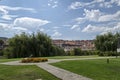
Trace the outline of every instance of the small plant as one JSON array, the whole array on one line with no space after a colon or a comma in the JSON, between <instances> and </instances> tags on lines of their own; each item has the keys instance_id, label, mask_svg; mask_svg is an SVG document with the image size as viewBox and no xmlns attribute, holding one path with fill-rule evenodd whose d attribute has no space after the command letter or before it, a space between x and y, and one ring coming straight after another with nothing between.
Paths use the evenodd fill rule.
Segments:
<instances>
[{"instance_id":1,"label":"small plant","mask_svg":"<svg viewBox=\"0 0 120 80\"><path fill-rule=\"evenodd\" d=\"M20 61L23 63L32 63L45 62L49 60L46 58L25 58Z\"/></svg>"}]
</instances>

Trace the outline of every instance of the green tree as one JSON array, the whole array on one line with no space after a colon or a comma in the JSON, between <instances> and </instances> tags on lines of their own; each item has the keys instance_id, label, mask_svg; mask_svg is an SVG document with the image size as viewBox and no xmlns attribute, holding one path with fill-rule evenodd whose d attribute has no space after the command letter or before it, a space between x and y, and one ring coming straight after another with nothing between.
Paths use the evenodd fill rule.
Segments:
<instances>
[{"instance_id":1,"label":"green tree","mask_svg":"<svg viewBox=\"0 0 120 80\"><path fill-rule=\"evenodd\" d=\"M82 52L80 48L74 48L74 55L81 55L79 56L83 55Z\"/></svg>"},{"instance_id":2,"label":"green tree","mask_svg":"<svg viewBox=\"0 0 120 80\"><path fill-rule=\"evenodd\" d=\"M107 34L101 35L96 36L95 42L95 46L97 50L105 52L106 51L116 51L117 47L117 41L119 36L120 38L120 33L113 34L109 32Z\"/></svg>"},{"instance_id":3,"label":"green tree","mask_svg":"<svg viewBox=\"0 0 120 80\"><path fill-rule=\"evenodd\" d=\"M35 33L34 33L30 35L25 33L19 34L21 35L16 35L12 38L8 40L9 46L5 49L5 53L8 57L12 57L16 58L21 57L28 57L32 55L33 57L48 56L60 55L60 54L64 53L63 49L57 47L53 45L52 46L52 41L49 36L46 35L46 34L39 32Z\"/></svg>"},{"instance_id":4,"label":"green tree","mask_svg":"<svg viewBox=\"0 0 120 80\"><path fill-rule=\"evenodd\" d=\"M0 46L3 46L4 42L4 41L0 39Z\"/></svg>"}]
</instances>

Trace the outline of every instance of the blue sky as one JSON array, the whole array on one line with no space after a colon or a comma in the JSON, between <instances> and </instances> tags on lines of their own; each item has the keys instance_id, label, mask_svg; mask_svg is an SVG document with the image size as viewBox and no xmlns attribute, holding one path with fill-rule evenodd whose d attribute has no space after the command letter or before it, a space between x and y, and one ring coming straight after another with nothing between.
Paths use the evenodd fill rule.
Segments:
<instances>
[{"instance_id":1,"label":"blue sky","mask_svg":"<svg viewBox=\"0 0 120 80\"><path fill-rule=\"evenodd\" d=\"M3 37L12 37L16 34L20 34L21 32L25 32L30 34L34 32L41 31L49 35L53 39L58 39L77 40L82 40L93 39L98 35L106 34L108 32L113 32L111 33L120 32L120 0L1 0L0 3L0 36Z\"/></svg>"}]
</instances>

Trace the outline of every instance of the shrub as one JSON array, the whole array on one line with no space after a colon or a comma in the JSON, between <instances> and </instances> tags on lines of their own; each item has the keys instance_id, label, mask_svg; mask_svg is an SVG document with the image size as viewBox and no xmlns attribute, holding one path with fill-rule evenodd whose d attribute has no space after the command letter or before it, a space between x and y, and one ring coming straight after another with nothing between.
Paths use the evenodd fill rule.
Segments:
<instances>
[{"instance_id":1,"label":"shrub","mask_svg":"<svg viewBox=\"0 0 120 80\"><path fill-rule=\"evenodd\" d=\"M20 61L23 63L34 63L41 62L45 62L49 60L46 58L25 58Z\"/></svg>"}]
</instances>

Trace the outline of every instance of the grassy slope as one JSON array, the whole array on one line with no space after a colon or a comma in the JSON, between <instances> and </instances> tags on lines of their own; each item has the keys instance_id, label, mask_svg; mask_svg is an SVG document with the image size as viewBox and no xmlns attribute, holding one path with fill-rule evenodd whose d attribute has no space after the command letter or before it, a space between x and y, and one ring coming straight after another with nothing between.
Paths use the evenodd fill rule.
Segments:
<instances>
[{"instance_id":1,"label":"grassy slope","mask_svg":"<svg viewBox=\"0 0 120 80\"><path fill-rule=\"evenodd\" d=\"M37 79L48 80L60 80L47 72L41 69L36 66L32 65L34 66L12 66L4 65L0 65L0 80L33 80Z\"/></svg>"},{"instance_id":2,"label":"grassy slope","mask_svg":"<svg viewBox=\"0 0 120 80\"><path fill-rule=\"evenodd\" d=\"M53 63L52 65L60 67L75 73L85 76L89 77L95 80L120 80L120 58L118 59L110 59L110 63L108 64L106 63L106 59L94 60L83 60L79 61L81 60L71 61L64 61L56 63Z\"/></svg>"}]
</instances>

